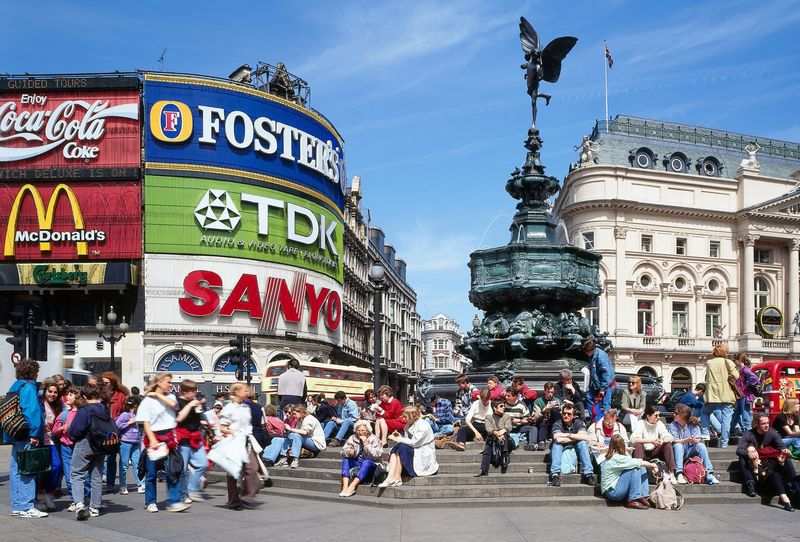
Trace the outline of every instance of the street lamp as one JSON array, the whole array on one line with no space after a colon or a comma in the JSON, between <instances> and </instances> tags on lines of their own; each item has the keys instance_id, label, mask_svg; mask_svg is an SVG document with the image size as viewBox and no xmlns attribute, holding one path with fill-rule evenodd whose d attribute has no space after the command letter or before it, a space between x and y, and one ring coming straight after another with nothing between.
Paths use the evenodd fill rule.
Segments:
<instances>
[{"instance_id":1,"label":"street lamp","mask_svg":"<svg viewBox=\"0 0 800 542\"><path fill-rule=\"evenodd\" d=\"M116 336L114 330L117 319L117 315L112 304L106 318L106 323L103 322L102 316L98 316L98 321L96 325L99 339L103 340L110 343L110 357L111 365L110 369L112 369L114 364L114 354L115 344L123 338L128 330L129 326L124 315L118 327L120 333ZM106 324L109 328L109 334L105 336Z\"/></svg>"},{"instance_id":2,"label":"street lamp","mask_svg":"<svg viewBox=\"0 0 800 542\"><path fill-rule=\"evenodd\" d=\"M374 290L373 317L374 321L373 338L373 385L376 393L381 384L380 371L380 359L382 355L382 347L383 343L382 334L383 302L382 293L385 283L385 268L379 263L374 263L370 269L369 274L369 278Z\"/></svg>"}]
</instances>

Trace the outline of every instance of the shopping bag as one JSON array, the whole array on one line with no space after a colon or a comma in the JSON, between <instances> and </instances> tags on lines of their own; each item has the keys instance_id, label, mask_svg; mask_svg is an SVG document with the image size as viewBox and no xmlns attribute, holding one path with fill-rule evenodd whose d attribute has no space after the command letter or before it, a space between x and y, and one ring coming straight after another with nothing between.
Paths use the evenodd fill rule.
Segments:
<instances>
[{"instance_id":1,"label":"shopping bag","mask_svg":"<svg viewBox=\"0 0 800 542\"><path fill-rule=\"evenodd\" d=\"M51 467L51 457L49 447L27 447L17 452L17 458L18 472L23 475L30 476L42 474L50 471Z\"/></svg>"}]
</instances>

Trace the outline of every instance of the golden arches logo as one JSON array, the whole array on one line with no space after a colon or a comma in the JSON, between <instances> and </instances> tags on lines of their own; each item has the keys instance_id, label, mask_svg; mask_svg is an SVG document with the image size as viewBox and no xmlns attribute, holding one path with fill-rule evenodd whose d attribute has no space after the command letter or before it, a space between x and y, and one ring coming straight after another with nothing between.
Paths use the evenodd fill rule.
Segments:
<instances>
[{"instance_id":1,"label":"golden arches logo","mask_svg":"<svg viewBox=\"0 0 800 542\"><path fill-rule=\"evenodd\" d=\"M19 213L26 194L30 194L34 201L39 228L48 231L52 229L56 207L61 193L65 194L69 201L72 213L74 228L80 230L84 230L84 222L80 205L72 189L67 185L62 183L57 185L51 194L46 209L44 202L38 189L33 184L25 184L18 192L13 203L9 216L8 225L5 237L4 252L5 257L13 256L15 252L15 236ZM88 245L86 241L78 241L76 245L78 256L84 256L88 255ZM51 251L51 243L48 241L40 241L40 251Z\"/></svg>"},{"instance_id":2,"label":"golden arches logo","mask_svg":"<svg viewBox=\"0 0 800 542\"><path fill-rule=\"evenodd\" d=\"M154 103L150 109L149 120L150 129L151 133L157 140L169 143L178 143L187 141L192 136L193 124L193 120L190 108L183 102L168 100L162 100Z\"/></svg>"}]
</instances>

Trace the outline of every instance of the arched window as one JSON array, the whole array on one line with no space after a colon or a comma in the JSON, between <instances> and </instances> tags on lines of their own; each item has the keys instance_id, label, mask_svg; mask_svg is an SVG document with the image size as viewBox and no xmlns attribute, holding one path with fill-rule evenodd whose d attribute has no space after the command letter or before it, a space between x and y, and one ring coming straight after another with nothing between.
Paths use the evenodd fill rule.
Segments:
<instances>
[{"instance_id":1,"label":"arched window","mask_svg":"<svg viewBox=\"0 0 800 542\"><path fill-rule=\"evenodd\" d=\"M637 371L638 376L644 376L656 378L657 374L654 368L648 366L644 366Z\"/></svg>"},{"instance_id":2,"label":"arched window","mask_svg":"<svg viewBox=\"0 0 800 542\"><path fill-rule=\"evenodd\" d=\"M225 353L217 359L214 364L213 371L221 373L235 372L237 368L237 364L232 361L230 353ZM248 362L251 375L257 375L257 368L253 360L251 358Z\"/></svg>"},{"instance_id":3,"label":"arched window","mask_svg":"<svg viewBox=\"0 0 800 542\"><path fill-rule=\"evenodd\" d=\"M769 283L764 277L755 277L754 282L754 299L756 312L769 304Z\"/></svg>"},{"instance_id":4,"label":"arched window","mask_svg":"<svg viewBox=\"0 0 800 542\"><path fill-rule=\"evenodd\" d=\"M682 366L673 371L671 378L671 390L673 391L682 390L687 391L692 388L692 377L690 371Z\"/></svg>"},{"instance_id":5,"label":"arched window","mask_svg":"<svg viewBox=\"0 0 800 542\"><path fill-rule=\"evenodd\" d=\"M155 370L158 372L202 372L202 365L198 358L193 354L189 352L181 350L172 350L163 355L157 362Z\"/></svg>"}]
</instances>

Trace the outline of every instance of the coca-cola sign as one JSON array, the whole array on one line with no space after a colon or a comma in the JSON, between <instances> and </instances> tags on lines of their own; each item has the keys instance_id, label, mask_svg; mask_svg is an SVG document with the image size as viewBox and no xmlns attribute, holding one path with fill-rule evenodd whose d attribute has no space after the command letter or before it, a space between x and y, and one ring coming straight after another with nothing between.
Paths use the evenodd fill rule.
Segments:
<instances>
[{"instance_id":1,"label":"coca-cola sign","mask_svg":"<svg viewBox=\"0 0 800 542\"><path fill-rule=\"evenodd\" d=\"M138 168L140 160L139 98L137 90L117 90L112 89L75 92L40 91L34 90L15 93L0 93L0 169L75 168ZM119 173L110 177L125 176Z\"/></svg>"}]
</instances>

